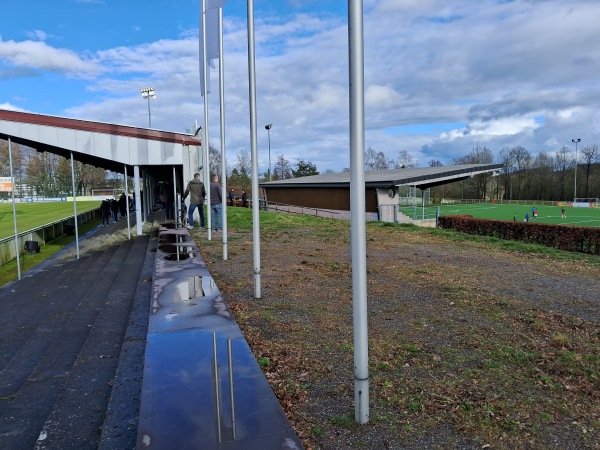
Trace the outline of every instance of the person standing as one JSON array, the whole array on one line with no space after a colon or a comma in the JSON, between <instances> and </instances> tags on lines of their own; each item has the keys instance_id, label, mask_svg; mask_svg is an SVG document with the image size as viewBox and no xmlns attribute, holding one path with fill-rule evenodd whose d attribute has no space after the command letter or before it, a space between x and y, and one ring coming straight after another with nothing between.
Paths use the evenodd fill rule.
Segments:
<instances>
[{"instance_id":1,"label":"person standing","mask_svg":"<svg viewBox=\"0 0 600 450\"><path fill-rule=\"evenodd\" d=\"M118 203L116 199L112 198L110 202L110 206L112 218L113 222L117 222L118 218L118 213L119 207Z\"/></svg>"},{"instance_id":2,"label":"person standing","mask_svg":"<svg viewBox=\"0 0 600 450\"><path fill-rule=\"evenodd\" d=\"M119 198L118 202L120 217L122 218L126 218L127 200L125 194L126 193L122 193Z\"/></svg>"},{"instance_id":3,"label":"person standing","mask_svg":"<svg viewBox=\"0 0 600 450\"><path fill-rule=\"evenodd\" d=\"M195 173L193 179L189 181L183 196L184 201L190 194L190 205L188 211L188 223L187 228L193 230L194 226L193 214L196 208L198 208L200 219L200 229L204 229L205 224L204 211L203 207L206 194L205 186L200 179L200 173Z\"/></svg>"},{"instance_id":4,"label":"person standing","mask_svg":"<svg viewBox=\"0 0 600 450\"><path fill-rule=\"evenodd\" d=\"M111 211L110 204L110 200L106 199L102 201L101 206L102 226L108 226L110 223L110 217Z\"/></svg>"},{"instance_id":5,"label":"person standing","mask_svg":"<svg viewBox=\"0 0 600 450\"><path fill-rule=\"evenodd\" d=\"M246 208L247 206L247 194L245 190L244 191L243 189L241 198L242 200L242 207Z\"/></svg>"},{"instance_id":6,"label":"person standing","mask_svg":"<svg viewBox=\"0 0 600 450\"><path fill-rule=\"evenodd\" d=\"M229 204L232 208L234 205L234 190L233 187L229 193Z\"/></svg>"},{"instance_id":7,"label":"person standing","mask_svg":"<svg viewBox=\"0 0 600 450\"><path fill-rule=\"evenodd\" d=\"M566 211L564 207L563 206L561 211L562 213L562 219L565 219L566 217Z\"/></svg>"},{"instance_id":8,"label":"person standing","mask_svg":"<svg viewBox=\"0 0 600 450\"><path fill-rule=\"evenodd\" d=\"M222 195L222 187L219 183L219 178L216 174L212 179L210 186L210 191L211 219L211 223L213 231L221 230L223 226L222 221L222 204L223 200Z\"/></svg>"}]
</instances>

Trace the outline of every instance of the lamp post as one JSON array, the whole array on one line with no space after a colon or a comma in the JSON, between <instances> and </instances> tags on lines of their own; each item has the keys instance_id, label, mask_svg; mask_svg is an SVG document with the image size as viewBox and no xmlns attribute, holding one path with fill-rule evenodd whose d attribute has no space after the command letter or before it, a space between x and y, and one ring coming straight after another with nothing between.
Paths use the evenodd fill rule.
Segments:
<instances>
[{"instance_id":1,"label":"lamp post","mask_svg":"<svg viewBox=\"0 0 600 450\"><path fill-rule=\"evenodd\" d=\"M576 150L575 163L574 187L574 201L573 206L575 206L577 195L577 174L578 164L577 147L578 143L582 140L579 138L575 138L577 139L572 139L572 141L575 145Z\"/></svg>"},{"instance_id":2,"label":"lamp post","mask_svg":"<svg viewBox=\"0 0 600 450\"><path fill-rule=\"evenodd\" d=\"M143 98L147 99L148 105L149 128L151 128L151 123L150 102L150 98L155 99L156 97L154 90L152 87L148 87L150 88L144 88L140 90L141 94Z\"/></svg>"},{"instance_id":3,"label":"lamp post","mask_svg":"<svg viewBox=\"0 0 600 450\"><path fill-rule=\"evenodd\" d=\"M269 181L272 181L271 162L271 155L270 136L270 128L271 130L273 123L266 125L265 128L267 130L268 134L268 147L269 167Z\"/></svg>"}]
</instances>

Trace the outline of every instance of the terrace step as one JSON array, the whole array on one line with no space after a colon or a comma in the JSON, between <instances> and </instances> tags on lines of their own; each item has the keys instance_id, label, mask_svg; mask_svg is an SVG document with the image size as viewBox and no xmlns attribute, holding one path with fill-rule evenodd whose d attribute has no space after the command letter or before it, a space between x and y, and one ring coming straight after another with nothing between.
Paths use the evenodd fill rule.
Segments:
<instances>
[{"instance_id":1,"label":"terrace step","mask_svg":"<svg viewBox=\"0 0 600 450\"><path fill-rule=\"evenodd\" d=\"M148 240L144 235L134 240L126 240L127 232L119 230L116 238L98 237L93 245L86 249L86 255L75 261L64 261L65 255L60 260L35 274L0 291L3 302L9 305L9 313L2 315L3 337L0 341L0 363L3 368L0 374L0 394L4 401L0 402L0 448L40 448L93 447L97 445L110 391L110 387L118 362L123 335L127 324L132 296L138 282ZM12 325L15 333L8 331ZM110 244L116 240L120 245Z\"/></svg>"}]
</instances>

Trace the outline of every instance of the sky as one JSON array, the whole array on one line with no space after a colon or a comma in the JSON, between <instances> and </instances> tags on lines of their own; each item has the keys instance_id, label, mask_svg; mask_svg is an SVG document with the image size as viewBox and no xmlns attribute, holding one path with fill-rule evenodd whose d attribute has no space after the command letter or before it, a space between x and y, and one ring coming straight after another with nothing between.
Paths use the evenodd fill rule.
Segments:
<instances>
[{"instance_id":1,"label":"sky","mask_svg":"<svg viewBox=\"0 0 600 450\"><path fill-rule=\"evenodd\" d=\"M581 138L580 146L600 144L600 1L594 0L364 0L365 145L395 161L406 150L422 168L435 159L447 165L482 145L497 155L501 149L522 146L534 154L544 151L552 155L566 145L575 153L573 138ZM152 128L177 132L193 131L194 123L204 124L203 99L200 93L198 48L199 0L33 0L21 2L3 2L0 32L0 108L141 127L148 127L148 103L140 94L140 88L154 87L157 98L150 101ZM257 134L260 174L269 168L268 136L264 126L270 122L271 164L282 154L293 166L300 160L313 162L319 171L340 171L350 166L347 2L340 0L255 0L254 6L256 69ZM223 8L224 25L225 143L228 165L233 166L239 152L250 152L248 76L247 1L228 0ZM209 142L220 150L218 70L211 70L211 92L208 96Z\"/></svg>"}]
</instances>

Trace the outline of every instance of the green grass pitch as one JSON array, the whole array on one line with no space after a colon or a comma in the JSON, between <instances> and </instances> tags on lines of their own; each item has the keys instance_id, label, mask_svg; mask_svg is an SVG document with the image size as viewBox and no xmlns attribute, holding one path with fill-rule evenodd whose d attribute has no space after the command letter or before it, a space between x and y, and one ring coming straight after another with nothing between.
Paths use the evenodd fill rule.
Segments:
<instances>
[{"instance_id":1,"label":"green grass pitch","mask_svg":"<svg viewBox=\"0 0 600 450\"><path fill-rule=\"evenodd\" d=\"M71 216L72 217L74 213L73 202L35 202L33 203L16 203L17 230L19 233L25 231ZM0 206L0 239L14 235L13 208L12 203L2 203ZM100 207L100 201L77 201L77 212L79 213Z\"/></svg>"},{"instance_id":2,"label":"green grass pitch","mask_svg":"<svg viewBox=\"0 0 600 450\"><path fill-rule=\"evenodd\" d=\"M483 204L466 204L440 205L440 215L470 215L477 218L484 218L500 220L513 220L513 217L516 213L516 220L520 221L524 221L527 212L530 216L530 222L535 222L555 224L561 224L577 226L600 227L600 208L585 208L566 206L566 219L562 218L560 206L520 205L481 203ZM532 219L532 206L538 207L538 219Z\"/></svg>"}]
</instances>

